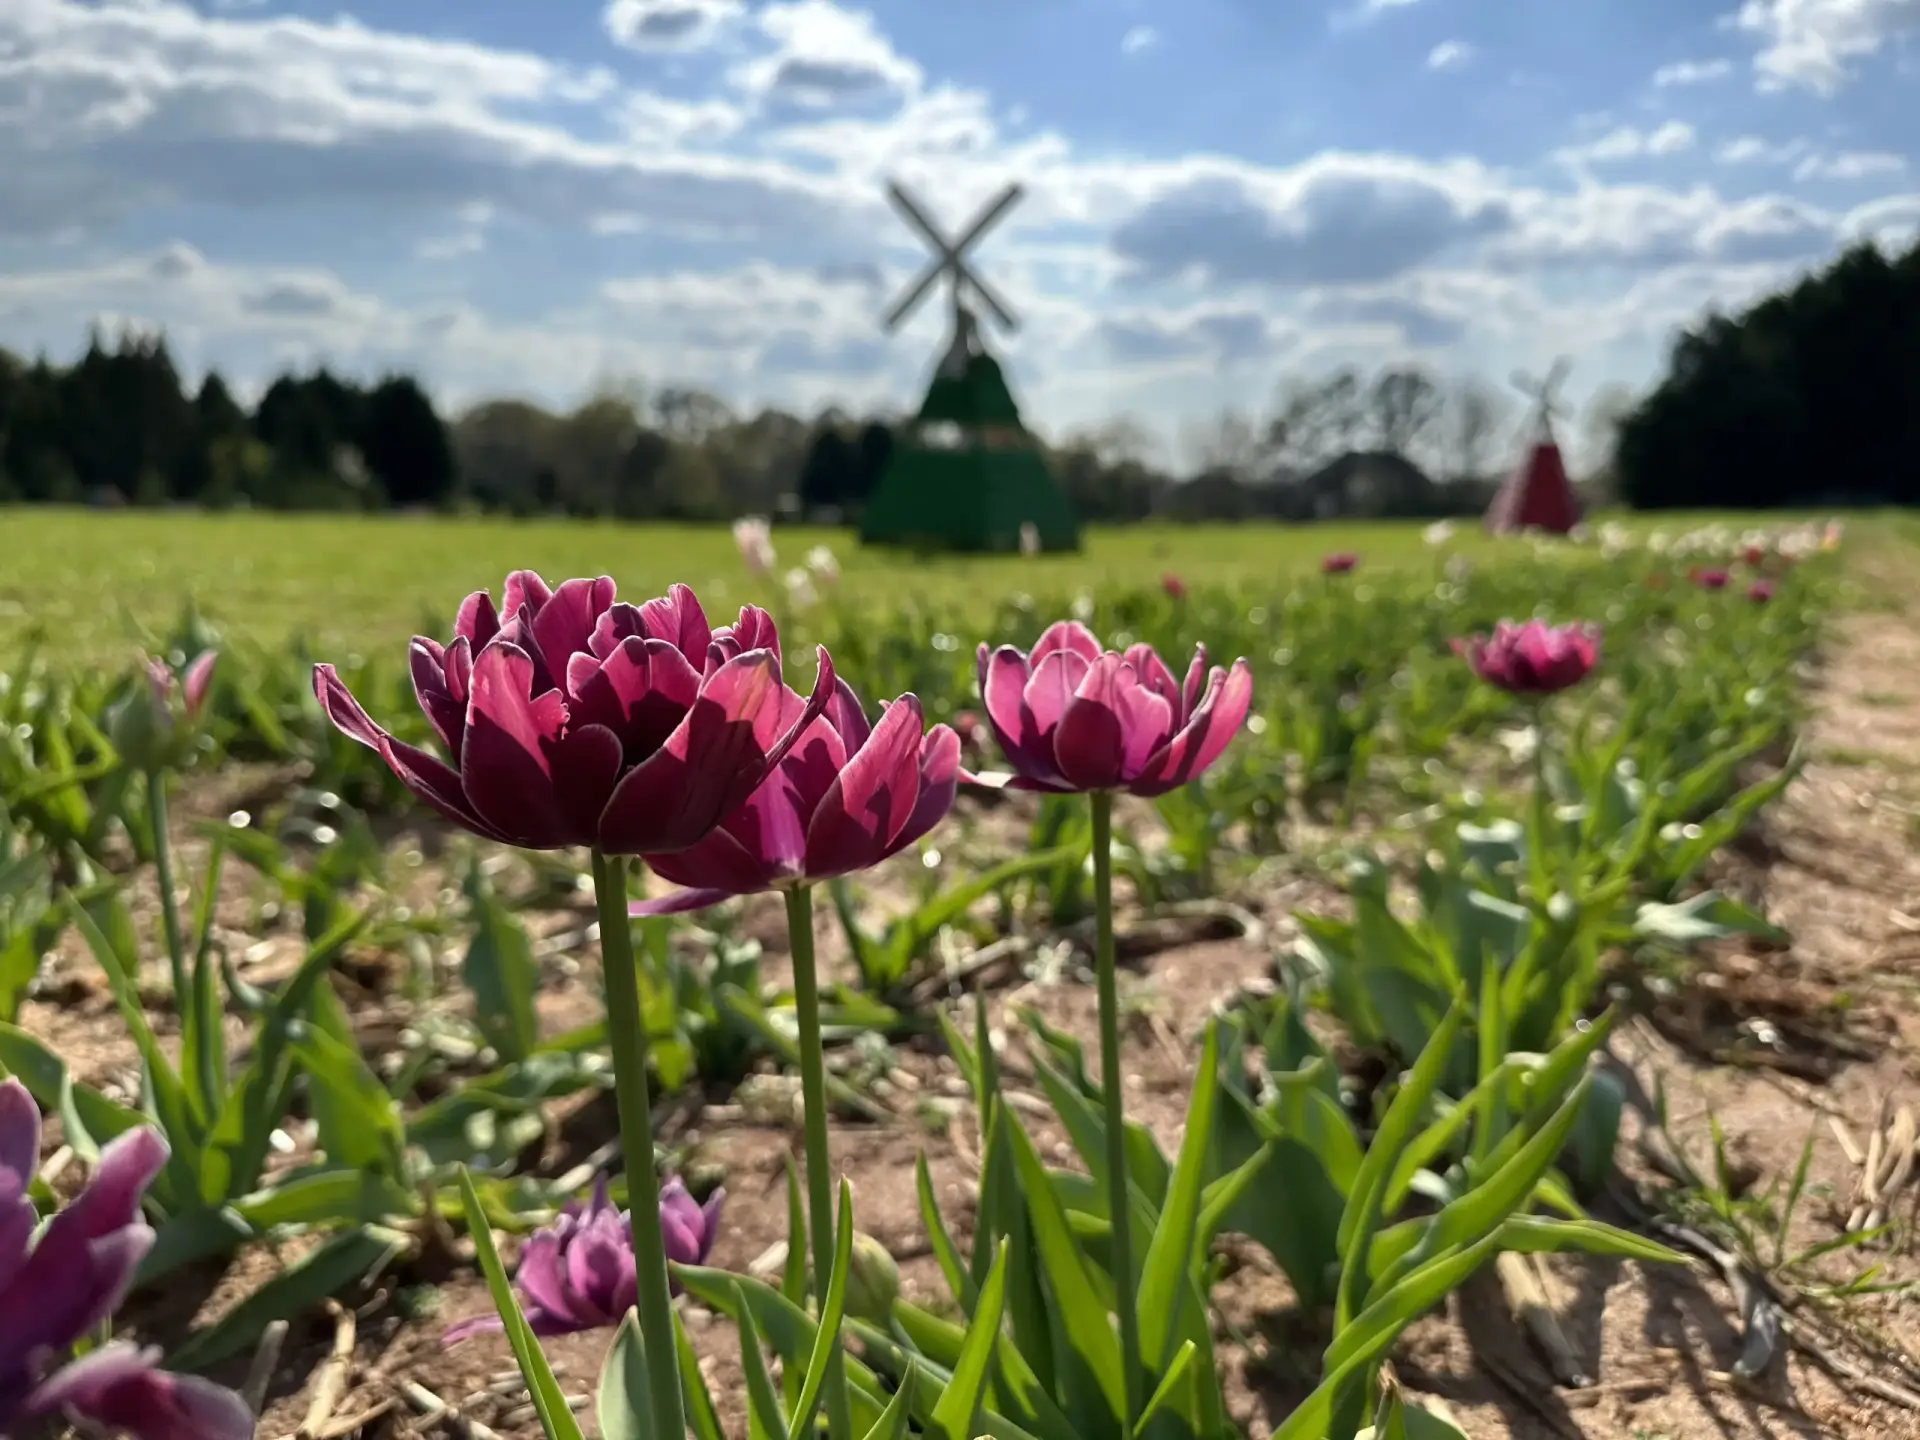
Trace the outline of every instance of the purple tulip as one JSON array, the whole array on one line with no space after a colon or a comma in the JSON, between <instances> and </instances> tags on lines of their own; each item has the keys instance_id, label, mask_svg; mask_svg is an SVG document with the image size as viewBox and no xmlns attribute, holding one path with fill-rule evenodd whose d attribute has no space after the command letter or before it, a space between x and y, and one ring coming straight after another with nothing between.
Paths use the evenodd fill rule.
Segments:
<instances>
[{"instance_id":1,"label":"purple tulip","mask_svg":"<svg viewBox=\"0 0 1920 1440\"><path fill-rule=\"evenodd\" d=\"M22 1435L41 1422L61 1418L148 1440L251 1440L254 1418L237 1394L208 1382L158 1371L159 1352L113 1343L63 1367L59 1362L118 1307L155 1238L140 1216L141 1196L168 1158L165 1143L145 1127L124 1133L106 1147L85 1190L50 1220L34 1244L35 1212L26 1192L38 1161L40 1114L31 1096L17 1080L0 1081L0 1436Z\"/></svg>"},{"instance_id":2,"label":"purple tulip","mask_svg":"<svg viewBox=\"0 0 1920 1440\"><path fill-rule=\"evenodd\" d=\"M314 687L323 709L342 733L376 750L406 787L454 822L483 837L532 850L594 845L608 854L671 852L695 843L741 803L826 705L835 678L824 648L812 700L792 713L785 709L778 635L769 615L744 607L736 625L712 632L693 592L682 584L641 606L616 602L612 579L570 579L552 591L531 571L508 576L501 613L485 590L470 595L460 608L450 644L416 636L409 651L416 696L453 764L398 740L373 722L327 664L315 666Z\"/></svg>"},{"instance_id":3,"label":"purple tulip","mask_svg":"<svg viewBox=\"0 0 1920 1440\"><path fill-rule=\"evenodd\" d=\"M628 1218L612 1205L603 1179L588 1203L570 1202L553 1225L528 1238L514 1281L524 1297L524 1315L535 1335L550 1336L618 1326L637 1301L636 1269ZM695 1202L677 1177L661 1188L659 1218L668 1261L681 1264L703 1264L716 1240L724 1190L716 1190L703 1206ZM446 1332L443 1343L453 1345L476 1334L504 1329L498 1314L487 1314L457 1323Z\"/></svg>"},{"instance_id":4,"label":"purple tulip","mask_svg":"<svg viewBox=\"0 0 1920 1440\"><path fill-rule=\"evenodd\" d=\"M1245 659L1208 671L1205 647L1197 649L1182 685L1149 645L1136 644L1124 652L1104 652L1091 632L1077 622L1058 622L1046 630L1028 655L1011 646L979 648L977 666L984 711L1013 776L963 776L972 783L1060 793L1123 789L1140 796L1160 796L1197 777L1217 760L1245 720L1251 701L1251 674Z\"/></svg>"},{"instance_id":5,"label":"purple tulip","mask_svg":"<svg viewBox=\"0 0 1920 1440\"><path fill-rule=\"evenodd\" d=\"M1748 599L1755 604L1764 604L1770 601L1774 597L1775 587L1773 581L1762 579L1752 583L1747 592Z\"/></svg>"},{"instance_id":6,"label":"purple tulip","mask_svg":"<svg viewBox=\"0 0 1920 1440\"><path fill-rule=\"evenodd\" d=\"M1326 555L1321 562L1322 572L1327 575L1345 575L1355 570L1359 562L1359 556L1353 552L1334 552Z\"/></svg>"},{"instance_id":7,"label":"purple tulip","mask_svg":"<svg viewBox=\"0 0 1920 1440\"><path fill-rule=\"evenodd\" d=\"M676 854L648 855L647 862L661 877L688 888L659 899L633 904L631 913L644 916L698 910L728 897L773 889L789 883L825 879L869 868L925 836L950 809L958 785L960 742L955 732L943 723L926 730L919 700L909 693L886 706L877 724L870 725L858 696L843 679L836 679L833 699L780 764L742 806L697 844ZM787 691L783 713L797 716L806 702Z\"/></svg>"},{"instance_id":8,"label":"purple tulip","mask_svg":"<svg viewBox=\"0 0 1920 1440\"><path fill-rule=\"evenodd\" d=\"M1727 570L1719 568L1696 568L1691 573L1691 577L1699 587L1709 591L1719 591L1725 588L1730 578Z\"/></svg>"},{"instance_id":9,"label":"purple tulip","mask_svg":"<svg viewBox=\"0 0 1920 1440\"><path fill-rule=\"evenodd\" d=\"M1516 695L1548 695L1564 690L1583 681L1596 665L1599 657L1599 633L1595 627L1584 625L1550 626L1536 619L1517 626L1504 620L1497 623L1491 638L1479 635L1453 645L1482 680Z\"/></svg>"},{"instance_id":10,"label":"purple tulip","mask_svg":"<svg viewBox=\"0 0 1920 1440\"><path fill-rule=\"evenodd\" d=\"M218 657L217 651L208 650L202 652L189 664L182 681L184 710L189 723L197 720L203 707ZM174 671L161 659L148 659L147 664L148 679L158 711L170 717L175 680Z\"/></svg>"}]
</instances>

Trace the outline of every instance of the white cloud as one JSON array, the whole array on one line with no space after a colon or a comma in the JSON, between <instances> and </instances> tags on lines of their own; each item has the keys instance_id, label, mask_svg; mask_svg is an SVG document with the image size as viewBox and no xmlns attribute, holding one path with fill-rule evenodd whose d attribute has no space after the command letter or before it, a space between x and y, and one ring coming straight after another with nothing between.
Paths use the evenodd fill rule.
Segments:
<instances>
[{"instance_id":1,"label":"white cloud","mask_svg":"<svg viewBox=\"0 0 1920 1440\"><path fill-rule=\"evenodd\" d=\"M640 51L665 51L695 49L712 41L725 27L745 13L742 0L609 0L602 13L603 25L616 43Z\"/></svg>"},{"instance_id":2,"label":"white cloud","mask_svg":"<svg viewBox=\"0 0 1920 1440\"><path fill-rule=\"evenodd\" d=\"M1725 57L1699 61L1690 60L1677 62L1660 67L1653 76L1653 85L1662 88L1710 83L1728 77L1733 71L1733 62Z\"/></svg>"},{"instance_id":3,"label":"white cloud","mask_svg":"<svg viewBox=\"0 0 1920 1440\"><path fill-rule=\"evenodd\" d=\"M1796 180L1853 181L1872 177L1903 173L1907 167L1906 157L1890 152L1843 152L1830 155L1809 155L1797 165L1793 173Z\"/></svg>"},{"instance_id":4,"label":"white cloud","mask_svg":"<svg viewBox=\"0 0 1920 1440\"><path fill-rule=\"evenodd\" d=\"M1912 0L1746 0L1730 20L1735 29L1759 36L1765 42L1754 63L1763 89L1801 87L1822 95L1833 95L1849 81L1857 62L1873 55L1903 30L1920 27L1920 4Z\"/></svg>"},{"instance_id":5,"label":"white cloud","mask_svg":"<svg viewBox=\"0 0 1920 1440\"><path fill-rule=\"evenodd\" d=\"M1336 29L1348 29L1368 24L1392 11L1409 8L1420 0L1357 0L1351 7L1334 11L1330 17L1330 25Z\"/></svg>"},{"instance_id":6,"label":"white cloud","mask_svg":"<svg viewBox=\"0 0 1920 1440\"><path fill-rule=\"evenodd\" d=\"M1618 162L1635 159L1671 155L1691 148L1697 139L1693 128L1682 121L1669 121L1651 130L1643 130L1630 125L1619 126L1593 140L1558 150L1555 157L1572 166Z\"/></svg>"},{"instance_id":7,"label":"white cloud","mask_svg":"<svg viewBox=\"0 0 1920 1440\"><path fill-rule=\"evenodd\" d=\"M754 95L814 109L831 108L844 102L913 95L921 89L925 75L917 64L899 54L878 30L870 13L842 8L831 0L776 0L762 9L756 18L759 29L775 46L773 52L735 68L735 81Z\"/></svg>"},{"instance_id":8,"label":"white cloud","mask_svg":"<svg viewBox=\"0 0 1920 1440\"><path fill-rule=\"evenodd\" d=\"M1476 53L1474 45L1460 40L1448 40L1438 44L1429 52L1426 63L1428 68L1439 71L1459 69L1468 64Z\"/></svg>"},{"instance_id":9,"label":"white cloud","mask_svg":"<svg viewBox=\"0 0 1920 1440\"><path fill-rule=\"evenodd\" d=\"M1715 153L1715 159L1724 164L1741 165L1758 163L1777 164L1789 163L1807 152L1809 148L1808 142L1801 138L1777 144L1755 136L1742 136L1722 144Z\"/></svg>"},{"instance_id":10,"label":"white cloud","mask_svg":"<svg viewBox=\"0 0 1920 1440\"><path fill-rule=\"evenodd\" d=\"M1120 46L1123 54L1131 55L1140 53L1155 47L1159 43L1160 37L1156 29L1149 25L1138 25L1127 30L1121 39Z\"/></svg>"}]
</instances>

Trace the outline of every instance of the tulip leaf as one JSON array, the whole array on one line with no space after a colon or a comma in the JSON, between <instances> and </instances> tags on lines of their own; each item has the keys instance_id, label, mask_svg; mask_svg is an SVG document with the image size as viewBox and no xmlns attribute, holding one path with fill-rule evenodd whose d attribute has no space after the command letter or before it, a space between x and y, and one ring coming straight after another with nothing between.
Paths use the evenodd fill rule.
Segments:
<instances>
[{"instance_id":1,"label":"tulip leaf","mask_svg":"<svg viewBox=\"0 0 1920 1440\"><path fill-rule=\"evenodd\" d=\"M1172 1398L1183 1384L1191 1383L1190 1372L1196 1351L1195 1343L1190 1339L1181 1344L1162 1374L1159 1383L1143 1407L1134 1430L1136 1436L1144 1435L1155 1416L1172 1402Z\"/></svg>"},{"instance_id":2,"label":"tulip leaf","mask_svg":"<svg viewBox=\"0 0 1920 1440\"><path fill-rule=\"evenodd\" d=\"M933 1189L925 1151L916 1154L916 1191L921 1218L931 1249L947 1283L950 1294L966 1316L971 1317L977 1305L978 1291L971 1274L962 1263L939 1208Z\"/></svg>"},{"instance_id":3,"label":"tulip leaf","mask_svg":"<svg viewBox=\"0 0 1920 1440\"><path fill-rule=\"evenodd\" d=\"M522 1060L536 1049L539 1037L535 1000L539 972L524 924L499 900L476 860L469 872L466 887L476 928L462 964L462 976L474 999L474 1020L486 1041L506 1063Z\"/></svg>"},{"instance_id":4,"label":"tulip leaf","mask_svg":"<svg viewBox=\"0 0 1920 1440\"><path fill-rule=\"evenodd\" d=\"M788 1428L762 1352L761 1339L750 1307L736 1287L734 1314L739 1334L748 1405L749 1440L786 1440Z\"/></svg>"},{"instance_id":5,"label":"tulip leaf","mask_svg":"<svg viewBox=\"0 0 1920 1440\"><path fill-rule=\"evenodd\" d=\"M843 1345L841 1329L850 1274L853 1239L852 1197L850 1183L843 1177L840 1185L835 1249L814 1343L799 1396L789 1419L789 1440L810 1434L829 1365Z\"/></svg>"},{"instance_id":6,"label":"tulip leaf","mask_svg":"<svg viewBox=\"0 0 1920 1440\"><path fill-rule=\"evenodd\" d=\"M935 1406L928 1432L935 1440L971 1440L975 1434L1001 1326L1005 1287L1007 1242L1003 1240L981 1291L979 1301L949 1383Z\"/></svg>"},{"instance_id":7,"label":"tulip leaf","mask_svg":"<svg viewBox=\"0 0 1920 1440\"><path fill-rule=\"evenodd\" d=\"M309 1093L319 1131L321 1147L333 1163L399 1178L404 1172L405 1133L396 1105L357 1050L314 1022L295 1025L289 1039L308 1080ZM315 996L323 994L336 1006L330 990L321 989Z\"/></svg>"},{"instance_id":8,"label":"tulip leaf","mask_svg":"<svg viewBox=\"0 0 1920 1440\"><path fill-rule=\"evenodd\" d=\"M137 1267L134 1283L136 1288L149 1286L182 1267L232 1255L244 1245L259 1237L260 1231L232 1208L199 1206L187 1210L159 1225L153 1244Z\"/></svg>"},{"instance_id":9,"label":"tulip leaf","mask_svg":"<svg viewBox=\"0 0 1920 1440\"><path fill-rule=\"evenodd\" d=\"M168 1359L173 1369L199 1371L254 1348L270 1323L308 1313L327 1299L384 1268L410 1245L407 1236L375 1226L339 1233L259 1287L212 1326L194 1332Z\"/></svg>"},{"instance_id":10,"label":"tulip leaf","mask_svg":"<svg viewBox=\"0 0 1920 1440\"><path fill-rule=\"evenodd\" d=\"M910 1364L901 1379L898 1389L880 1417L865 1434L864 1440L905 1440L909 1432L909 1423L915 1399L918 1367Z\"/></svg>"},{"instance_id":11,"label":"tulip leaf","mask_svg":"<svg viewBox=\"0 0 1920 1440\"><path fill-rule=\"evenodd\" d=\"M0 1020L0 1073L20 1079L44 1113L60 1115L65 1139L79 1157L90 1164L98 1159L100 1149L119 1135L149 1123L144 1115L73 1079L65 1062L44 1042L12 1024Z\"/></svg>"},{"instance_id":12,"label":"tulip leaf","mask_svg":"<svg viewBox=\"0 0 1920 1440\"><path fill-rule=\"evenodd\" d=\"M1177 1162L1142 1265L1137 1301L1142 1364L1149 1375L1161 1372L1167 1363L1179 1326L1192 1302L1195 1252L1206 1166L1213 1137L1213 1118L1218 1088L1218 1027L1207 1025Z\"/></svg>"},{"instance_id":13,"label":"tulip leaf","mask_svg":"<svg viewBox=\"0 0 1920 1440\"><path fill-rule=\"evenodd\" d=\"M203 1126L211 1126L224 1102L227 1089L227 1063L224 1040L223 1001L218 980L218 968L212 952L211 922L225 856L225 835L229 826L213 833L205 876L197 896L191 936L190 1003L179 1003L181 1030L181 1068L189 1086L189 1098Z\"/></svg>"},{"instance_id":14,"label":"tulip leaf","mask_svg":"<svg viewBox=\"0 0 1920 1440\"><path fill-rule=\"evenodd\" d=\"M637 1311L630 1309L621 1323L603 1365L597 1387L595 1413L602 1440L651 1440L652 1427L649 1376ZM528 1390L548 1440L559 1440L560 1433L543 1400L542 1389L528 1376ZM571 1420L571 1412L561 1400L561 1411ZM540 1354L537 1341L533 1343L533 1354ZM520 1345L514 1344L517 1359L520 1355ZM524 1359L521 1373L527 1375Z\"/></svg>"},{"instance_id":15,"label":"tulip leaf","mask_svg":"<svg viewBox=\"0 0 1920 1440\"><path fill-rule=\"evenodd\" d=\"M480 1196L464 1166L457 1172L466 1221L485 1280L526 1388L547 1440L585 1440L547 1359L523 1313L499 1255ZM610 1374L624 1397L635 1402L626 1408L635 1426L644 1426L648 1415L646 1367L635 1311L628 1314L601 1376L599 1419L605 1436L642 1435L641 1428L622 1432L605 1429L609 1412L606 1391ZM632 1326L631 1341L621 1344Z\"/></svg>"},{"instance_id":16,"label":"tulip leaf","mask_svg":"<svg viewBox=\"0 0 1920 1440\"><path fill-rule=\"evenodd\" d=\"M419 1197L388 1175L365 1170L341 1168L304 1175L232 1202L231 1210L260 1232L286 1226L371 1223L415 1217L421 1208Z\"/></svg>"},{"instance_id":17,"label":"tulip leaf","mask_svg":"<svg viewBox=\"0 0 1920 1440\"><path fill-rule=\"evenodd\" d=\"M761 1003L734 984L719 986L717 997L723 1007L755 1031L789 1068L798 1069L800 1065L800 1051L797 1039L774 1023ZM868 1120L884 1123L892 1118L890 1113L853 1088L830 1071L825 1077L828 1096L834 1101L856 1111Z\"/></svg>"}]
</instances>

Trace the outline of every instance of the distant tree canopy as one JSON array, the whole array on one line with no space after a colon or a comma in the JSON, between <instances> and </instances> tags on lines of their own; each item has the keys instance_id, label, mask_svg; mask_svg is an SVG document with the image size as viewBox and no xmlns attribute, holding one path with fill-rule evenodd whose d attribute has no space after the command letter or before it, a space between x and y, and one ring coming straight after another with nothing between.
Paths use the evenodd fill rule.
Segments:
<instances>
[{"instance_id":1,"label":"distant tree canopy","mask_svg":"<svg viewBox=\"0 0 1920 1440\"><path fill-rule=\"evenodd\" d=\"M404 508L707 522L753 513L854 521L890 463L895 438L890 420L829 409L809 420L773 407L742 416L717 397L692 387L610 387L559 414L523 399L492 399L447 419L415 377L390 373L369 385L325 368L273 377L249 411L217 372L187 388L163 338L126 333L110 343L95 334L81 358L66 366L0 353L0 503L28 502L369 510ZM1187 429L1185 474L1176 475L1157 457L1154 438L1129 418L1077 433L1049 448L1051 464L1082 520L1099 523L1478 514L1518 443L1511 404L1480 382L1398 364L1370 376L1352 368L1283 385L1266 417L1230 411Z\"/></svg>"},{"instance_id":2,"label":"distant tree canopy","mask_svg":"<svg viewBox=\"0 0 1920 1440\"><path fill-rule=\"evenodd\" d=\"M1637 508L1767 507L1839 503L1920 504L1920 243L1893 260L1868 244L1851 249L1830 267L1734 316L1715 315L1676 341L1663 382L1618 423L1614 478L1622 498Z\"/></svg>"}]
</instances>

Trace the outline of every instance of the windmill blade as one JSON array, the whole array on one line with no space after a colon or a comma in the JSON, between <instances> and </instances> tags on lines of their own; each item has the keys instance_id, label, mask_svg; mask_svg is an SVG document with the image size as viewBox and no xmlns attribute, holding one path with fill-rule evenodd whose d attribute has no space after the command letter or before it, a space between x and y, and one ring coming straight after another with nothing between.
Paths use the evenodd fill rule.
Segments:
<instances>
[{"instance_id":1,"label":"windmill blade","mask_svg":"<svg viewBox=\"0 0 1920 1440\"><path fill-rule=\"evenodd\" d=\"M888 180L887 187L889 198L908 223L920 231L929 243L947 259L957 259L957 247L951 245L942 231L905 190L896 182Z\"/></svg>"},{"instance_id":2,"label":"windmill blade","mask_svg":"<svg viewBox=\"0 0 1920 1440\"><path fill-rule=\"evenodd\" d=\"M1004 329L1011 333L1018 329L1018 322L1008 306L1004 304L995 291L962 259L955 262L956 282L963 282L978 296Z\"/></svg>"},{"instance_id":3,"label":"windmill blade","mask_svg":"<svg viewBox=\"0 0 1920 1440\"><path fill-rule=\"evenodd\" d=\"M1537 400L1543 386L1531 375L1525 371L1517 369L1509 375L1512 386L1530 398Z\"/></svg>"},{"instance_id":4,"label":"windmill blade","mask_svg":"<svg viewBox=\"0 0 1920 1440\"><path fill-rule=\"evenodd\" d=\"M884 327L890 331L896 328L945 274L955 269L955 263L943 255L928 263L915 281L882 320Z\"/></svg>"},{"instance_id":5,"label":"windmill blade","mask_svg":"<svg viewBox=\"0 0 1920 1440\"><path fill-rule=\"evenodd\" d=\"M1554 361L1541 388L1541 398L1543 406L1551 410L1558 406L1557 392L1566 379L1571 369L1571 362L1566 356L1560 356Z\"/></svg>"},{"instance_id":6,"label":"windmill blade","mask_svg":"<svg viewBox=\"0 0 1920 1440\"><path fill-rule=\"evenodd\" d=\"M1012 182L1001 193L974 221L951 247L956 252L964 252L983 236L1024 194L1024 188L1019 182Z\"/></svg>"}]
</instances>

